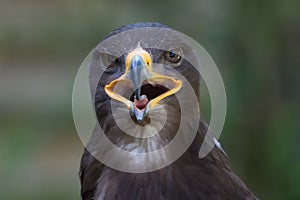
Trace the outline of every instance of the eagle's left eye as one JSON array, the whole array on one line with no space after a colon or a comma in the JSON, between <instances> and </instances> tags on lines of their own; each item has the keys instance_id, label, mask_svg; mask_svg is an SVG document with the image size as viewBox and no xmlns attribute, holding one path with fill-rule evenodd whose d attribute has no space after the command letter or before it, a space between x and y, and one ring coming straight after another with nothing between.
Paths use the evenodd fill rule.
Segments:
<instances>
[{"instance_id":1,"label":"eagle's left eye","mask_svg":"<svg viewBox=\"0 0 300 200\"><path fill-rule=\"evenodd\" d=\"M175 64L180 62L182 57L181 56L181 51L179 49L175 49L173 50L172 50L165 52L165 58L168 62L172 63L176 63Z\"/></svg>"}]
</instances>

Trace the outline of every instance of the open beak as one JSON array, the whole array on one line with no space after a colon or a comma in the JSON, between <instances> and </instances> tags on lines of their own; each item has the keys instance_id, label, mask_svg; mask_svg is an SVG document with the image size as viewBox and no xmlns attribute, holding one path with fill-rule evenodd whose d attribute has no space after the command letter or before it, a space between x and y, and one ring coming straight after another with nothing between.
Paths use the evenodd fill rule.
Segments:
<instances>
[{"instance_id":1,"label":"open beak","mask_svg":"<svg viewBox=\"0 0 300 200\"><path fill-rule=\"evenodd\" d=\"M105 86L105 91L109 97L125 104L128 108L133 116L136 118L137 122L141 122L148 113L154 107L163 99L178 92L182 86L182 82L171 77L152 72L152 60L150 54L146 51L139 47L128 54L126 58L126 72L119 78L114 80ZM126 98L123 92L128 91L129 88L131 92L130 98ZM116 89L114 87L117 85Z\"/></svg>"}]
</instances>

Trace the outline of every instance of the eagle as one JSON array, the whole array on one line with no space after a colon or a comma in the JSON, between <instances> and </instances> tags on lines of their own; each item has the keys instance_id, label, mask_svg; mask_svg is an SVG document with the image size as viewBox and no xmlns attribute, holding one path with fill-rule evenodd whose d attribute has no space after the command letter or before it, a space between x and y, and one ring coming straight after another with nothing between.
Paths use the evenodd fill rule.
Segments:
<instances>
[{"instance_id":1,"label":"eagle","mask_svg":"<svg viewBox=\"0 0 300 200\"><path fill-rule=\"evenodd\" d=\"M90 74L89 74L91 85L95 85L91 92L94 97L93 105L98 123L85 147L81 160L79 173L81 186L81 196L83 200L231 200L253 200L258 199L247 187L239 177L233 173L230 167L227 155L203 118L198 119L194 117L186 118L181 117L184 108L180 107L180 100L196 101L186 93L188 84L198 99L199 95L200 73L183 57L179 48L171 49L155 48L139 43L134 48L128 49L122 55L114 56L104 53L96 48L93 53L92 58L95 62L91 64ZM138 154L147 153L162 149L175 138L182 120L188 121L194 121L197 119L196 123L190 123L185 130L184 135L195 129L195 135L192 139L190 144L180 156L175 160L152 170L147 170L148 161ZM126 31L152 27L168 30L174 30L169 27L160 23L146 22L123 25L103 38L102 42ZM136 153L133 159L121 160L115 157L102 142L104 137L99 134L100 128L109 140L116 146L127 152ZM106 160L112 160L120 165L133 163L137 172L122 170L106 164ZM207 142L206 137L214 144L212 149L204 158L199 158L199 151L201 144ZM168 159L171 155L163 151L153 159L159 164ZM116 43L106 44L109 49L116 50L120 48L126 48L126 44L120 44ZM96 155L101 151L110 155L101 161ZM189 113L199 110L191 103ZM101 76L97 75L97 68L105 68ZM163 41L168 39L169 35L161 35ZM129 44L133 41L129 39L124 39ZM143 37L149 37L146 33Z\"/></svg>"}]
</instances>

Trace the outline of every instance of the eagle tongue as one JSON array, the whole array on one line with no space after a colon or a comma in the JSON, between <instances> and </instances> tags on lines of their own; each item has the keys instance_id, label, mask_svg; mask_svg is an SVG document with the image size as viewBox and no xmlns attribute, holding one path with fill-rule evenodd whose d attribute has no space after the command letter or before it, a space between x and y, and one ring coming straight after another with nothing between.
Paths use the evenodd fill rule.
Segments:
<instances>
[{"instance_id":1,"label":"eagle tongue","mask_svg":"<svg viewBox=\"0 0 300 200\"><path fill-rule=\"evenodd\" d=\"M134 105L137 109L142 110L144 109L149 101L146 95L141 95L139 100L137 100L135 96L134 101Z\"/></svg>"}]
</instances>

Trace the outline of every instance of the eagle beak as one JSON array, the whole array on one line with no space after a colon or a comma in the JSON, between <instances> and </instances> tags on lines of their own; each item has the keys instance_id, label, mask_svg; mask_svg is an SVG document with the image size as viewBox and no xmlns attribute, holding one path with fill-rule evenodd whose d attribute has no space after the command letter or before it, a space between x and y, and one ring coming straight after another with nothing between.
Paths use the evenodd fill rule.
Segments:
<instances>
[{"instance_id":1,"label":"eagle beak","mask_svg":"<svg viewBox=\"0 0 300 200\"><path fill-rule=\"evenodd\" d=\"M151 109L157 105L159 101L179 91L182 85L182 82L171 77L152 72L152 60L150 54L146 51L141 48L137 48L128 54L126 58L126 72L119 78L111 82L105 86L105 91L107 95L114 99L123 103L127 106L131 113L135 118L137 122L141 122L148 114ZM120 89L122 90L131 89L132 93L131 98L126 98ZM119 91L115 91L114 87L118 84Z\"/></svg>"},{"instance_id":2,"label":"eagle beak","mask_svg":"<svg viewBox=\"0 0 300 200\"><path fill-rule=\"evenodd\" d=\"M147 68L146 66L145 59L140 55L134 55L129 63L130 63L129 69L128 72L128 79L131 80L134 88L134 92L135 94L134 98L138 100L140 100L141 94L141 87L144 80L151 77L150 73Z\"/></svg>"}]
</instances>

